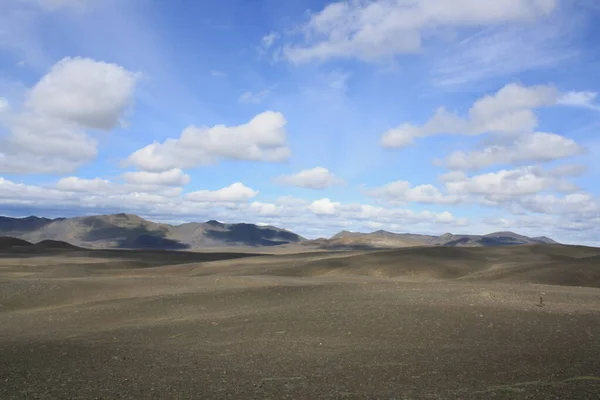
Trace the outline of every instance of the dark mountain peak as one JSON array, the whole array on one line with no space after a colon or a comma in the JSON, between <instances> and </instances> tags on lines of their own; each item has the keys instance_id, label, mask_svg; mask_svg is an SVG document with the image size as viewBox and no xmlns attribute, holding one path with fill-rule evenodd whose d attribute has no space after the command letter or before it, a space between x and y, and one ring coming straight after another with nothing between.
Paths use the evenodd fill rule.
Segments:
<instances>
[{"instance_id":1,"label":"dark mountain peak","mask_svg":"<svg viewBox=\"0 0 600 400\"><path fill-rule=\"evenodd\" d=\"M52 219L44 217L31 216L27 216L29 217L20 218L20 220L25 221L52 221Z\"/></svg>"},{"instance_id":2,"label":"dark mountain peak","mask_svg":"<svg viewBox=\"0 0 600 400\"><path fill-rule=\"evenodd\" d=\"M211 226L218 227L224 226L224 224L218 221L214 220L210 220L206 222L206 224Z\"/></svg>"},{"instance_id":3,"label":"dark mountain peak","mask_svg":"<svg viewBox=\"0 0 600 400\"><path fill-rule=\"evenodd\" d=\"M16 236L20 236L19 234L42 228L43 227L57 220L47 218L32 216L22 218L4 217L0 217L0 234L4 233L6 235Z\"/></svg>"}]
</instances>

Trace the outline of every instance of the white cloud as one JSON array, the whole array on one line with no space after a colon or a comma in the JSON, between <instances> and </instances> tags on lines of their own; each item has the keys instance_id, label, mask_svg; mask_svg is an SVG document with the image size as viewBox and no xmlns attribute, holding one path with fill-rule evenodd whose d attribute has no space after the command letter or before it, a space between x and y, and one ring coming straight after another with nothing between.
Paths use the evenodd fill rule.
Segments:
<instances>
[{"instance_id":1,"label":"white cloud","mask_svg":"<svg viewBox=\"0 0 600 400\"><path fill-rule=\"evenodd\" d=\"M542 85L527 87L517 84L508 84L493 95L486 96L476 101L468 112L468 117L464 119L442 108L438 109L431 119L421 126L409 124L403 124L396 128L390 130L382 136L381 143L384 147L393 148L400 148L412 144L415 138L423 137L438 134L454 134L477 135L485 133L498 133L513 134L533 131L537 127L538 121L532 110L544 106L555 105L558 98L558 91L551 86Z\"/></svg>"},{"instance_id":2,"label":"white cloud","mask_svg":"<svg viewBox=\"0 0 600 400\"><path fill-rule=\"evenodd\" d=\"M575 91L571 91L563 95L558 101L559 104L569 106L588 108L593 110L600 111L600 105L595 104L594 102L599 94L596 92L587 91L579 92Z\"/></svg>"},{"instance_id":3,"label":"white cloud","mask_svg":"<svg viewBox=\"0 0 600 400\"><path fill-rule=\"evenodd\" d=\"M251 210L259 216L264 217L281 217L285 213L287 209L280 205L268 203L264 203L255 201L255 202L251 203Z\"/></svg>"},{"instance_id":4,"label":"white cloud","mask_svg":"<svg viewBox=\"0 0 600 400\"><path fill-rule=\"evenodd\" d=\"M445 165L451 169L478 170L496 164L519 164L531 162L547 162L570 157L584 153L584 149L574 141L556 134L537 132L536 133L524 134L517 137L509 143L492 143L487 145L481 150L469 152L458 151L451 154L446 160Z\"/></svg>"},{"instance_id":5,"label":"white cloud","mask_svg":"<svg viewBox=\"0 0 600 400\"><path fill-rule=\"evenodd\" d=\"M290 155L290 151L287 146L285 129L286 121L281 113L268 111L258 115L246 124L230 127L219 125L208 128L189 127L184 130L179 138L169 139L162 143L153 143L137 151L128 157L127 162L143 170L158 172L174 168L188 168L215 163L222 159L228 159L269 162L280 162L286 160Z\"/></svg>"},{"instance_id":6,"label":"white cloud","mask_svg":"<svg viewBox=\"0 0 600 400\"><path fill-rule=\"evenodd\" d=\"M509 206L535 195L557 192L570 194L579 191L578 187L565 178L575 176L583 172L581 166L571 165L565 165L553 169L545 170L538 167L525 167L509 170L505 170L470 176L462 171L452 171L439 177L444 186L440 188L428 184L413 186L408 181L401 181L393 182L378 188L365 190L365 194L381 199L393 204L411 202L425 204L480 204L490 206Z\"/></svg>"},{"instance_id":7,"label":"white cloud","mask_svg":"<svg viewBox=\"0 0 600 400\"><path fill-rule=\"evenodd\" d=\"M428 0L401 1L397 0L377 0L373 1L341 1L327 5L322 11L312 14L303 29L305 43L285 45L284 56L293 63L303 63L313 61L322 61L334 58L356 58L366 61L374 61L387 57L404 53L414 53L420 49L428 31L434 28L478 27L504 24L508 22L526 22L549 14L556 8L557 0L502 0L491 2L484 2L477 0L444 1Z\"/></svg>"},{"instance_id":8,"label":"white cloud","mask_svg":"<svg viewBox=\"0 0 600 400\"><path fill-rule=\"evenodd\" d=\"M0 139L0 172L17 173L69 173L97 156L96 141L86 133L84 129L111 129L119 123L131 100L136 79L135 75L114 64L109 64L88 59L74 58L65 58L57 63L29 92L23 110L17 113L5 112L1 122L10 133Z\"/></svg>"},{"instance_id":9,"label":"white cloud","mask_svg":"<svg viewBox=\"0 0 600 400\"><path fill-rule=\"evenodd\" d=\"M400 203L411 202L427 204L455 204L461 201L460 195L445 195L441 193L439 189L432 185L420 185L413 187L408 181L397 181L385 185L379 188L368 190L366 194L384 199L393 203Z\"/></svg>"},{"instance_id":10,"label":"white cloud","mask_svg":"<svg viewBox=\"0 0 600 400\"><path fill-rule=\"evenodd\" d=\"M51 71L46 75L32 88L26 105L38 113L76 123L87 128L109 130L119 125L124 112L131 103L134 85L137 79L136 75L117 65L81 58L64 58L52 67Z\"/></svg>"},{"instance_id":11,"label":"white cloud","mask_svg":"<svg viewBox=\"0 0 600 400\"><path fill-rule=\"evenodd\" d=\"M48 189L55 189L64 192L69 192L77 194L81 196L88 201L93 198L93 202L98 202L98 196L106 197L108 199L114 198L114 196L132 196L138 198L145 196L161 197L167 201L180 196L182 191L182 187L164 185L157 182L153 183L147 182L136 182L116 183L106 179L96 178L89 179L72 176L68 177L62 178L53 186L49 186Z\"/></svg>"},{"instance_id":12,"label":"white cloud","mask_svg":"<svg viewBox=\"0 0 600 400\"><path fill-rule=\"evenodd\" d=\"M333 202L327 198L323 198L325 199L316 200L311 203L308 207L310 211L317 215L333 215L337 213L341 203L337 202Z\"/></svg>"},{"instance_id":13,"label":"white cloud","mask_svg":"<svg viewBox=\"0 0 600 400\"><path fill-rule=\"evenodd\" d=\"M600 213L600 202L588 193L579 192L575 193L571 193L561 197L550 194L540 194L527 198L522 199L519 203L521 206L530 211L553 215L567 214L597 217Z\"/></svg>"},{"instance_id":14,"label":"white cloud","mask_svg":"<svg viewBox=\"0 0 600 400\"><path fill-rule=\"evenodd\" d=\"M315 168L304 170L292 175L282 176L275 179L275 182L286 185L312 189L325 189L334 185L343 184L342 180L338 178L327 169L322 167L315 167Z\"/></svg>"},{"instance_id":15,"label":"white cloud","mask_svg":"<svg viewBox=\"0 0 600 400\"><path fill-rule=\"evenodd\" d=\"M90 179L85 179L77 177L72 176L70 177L66 177L59 180L56 185L56 188L63 191L78 192L89 192L94 193L103 192L107 191L111 189L113 185L110 181L98 178Z\"/></svg>"},{"instance_id":16,"label":"white cloud","mask_svg":"<svg viewBox=\"0 0 600 400\"><path fill-rule=\"evenodd\" d=\"M10 134L0 139L0 172L17 174L32 173L68 173L95 158L97 154L96 141L75 125L66 121L39 114L25 112L11 116L7 124Z\"/></svg>"},{"instance_id":17,"label":"white cloud","mask_svg":"<svg viewBox=\"0 0 600 400\"><path fill-rule=\"evenodd\" d=\"M125 181L132 184L156 185L167 186L182 186L188 184L190 181L190 176L186 174L180 169L176 168L161 172L149 172L145 171L129 172L124 173L122 176Z\"/></svg>"},{"instance_id":18,"label":"white cloud","mask_svg":"<svg viewBox=\"0 0 600 400\"><path fill-rule=\"evenodd\" d=\"M270 91L266 89L265 90L255 93L248 91L244 92L239 98L238 100L240 103L247 104L258 104L262 102L270 93Z\"/></svg>"},{"instance_id":19,"label":"white cloud","mask_svg":"<svg viewBox=\"0 0 600 400\"><path fill-rule=\"evenodd\" d=\"M5 207L11 204L20 204L24 205L35 204L43 205L44 204L49 205L68 200L69 195L58 190L46 188L40 186L28 185L20 183L16 183L0 177L0 200Z\"/></svg>"},{"instance_id":20,"label":"white cloud","mask_svg":"<svg viewBox=\"0 0 600 400\"><path fill-rule=\"evenodd\" d=\"M188 200L198 202L210 202L233 203L239 203L246 202L252 198L257 196L258 192L246 186L239 182L237 182L229 186L215 191L206 190L202 190L190 193L184 197Z\"/></svg>"},{"instance_id":21,"label":"white cloud","mask_svg":"<svg viewBox=\"0 0 600 400\"><path fill-rule=\"evenodd\" d=\"M445 185L448 193L454 195L466 195L483 196L483 199L493 203L509 201L523 196L536 194L547 191L573 192L578 189L576 186L565 180L539 168L529 167L523 167L512 170L502 170L469 177L457 174L450 179L446 177Z\"/></svg>"}]
</instances>

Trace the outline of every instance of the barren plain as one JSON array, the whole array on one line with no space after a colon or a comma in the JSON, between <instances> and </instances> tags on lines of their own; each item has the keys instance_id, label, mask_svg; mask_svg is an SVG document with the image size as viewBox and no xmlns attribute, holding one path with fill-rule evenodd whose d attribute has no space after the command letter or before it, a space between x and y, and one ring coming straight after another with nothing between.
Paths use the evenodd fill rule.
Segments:
<instances>
[{"instance_id":1,"label":"barren plain","mask_svg":"<svg viewBox=\"0 0 600 400\"><path fill-rule=\"evenodd\" d=\"M88 250L50 245L19 251L17 245L0 251L0 399L50 399L177 398L304 399L597 399L600 388L600 249L547 244L507 247L469 248L417 247L394 250L299 253L295 254L194 253L159 251Z\"/></svg>"}]
</instances>

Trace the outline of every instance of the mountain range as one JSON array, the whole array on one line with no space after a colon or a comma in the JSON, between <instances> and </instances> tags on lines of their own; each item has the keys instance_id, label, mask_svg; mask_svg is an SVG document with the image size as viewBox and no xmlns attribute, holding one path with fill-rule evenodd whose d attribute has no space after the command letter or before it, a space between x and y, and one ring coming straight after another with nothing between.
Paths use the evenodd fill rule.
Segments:
<instances>
[{"instance_id":1,"label":"mountain range","mask_svg":"<svg viewBox=\"0 0 600 400\"><path fill-rule=\"evenodd\" d=\"M102 215L51 219L32 216L23 218L0 217L0 236L7 236L21 239L36 243L49 240L66 242L75 246L97 248L168 249L172 250L199 249L222 247L267 247L298 244L307 249L331 249L336 250L355 249L390 248L421 246L440 246L463 247L499 246L557 242L545 237L529 237L510 232L498 232L485 235L456 235L449 233L439 236L387 232L382 230L369 233L343 231L329 238L308 240L293 232L272 226L262 226L245 223L226 224L213 220L200 223L195 222L176 225L152 222L131 214Z\"/></svg>"},{"instance_id":2,"label":"mountain range","mask_svg":"<svg viewBox=\"0 0 600 400\"><path fill-rule=\"evenodd\" d=\"M554 243L558 242L546 237L529 237L511 232L497 232L484 235L456 235L449 232L439 236L404 233L396 233L380 230L370 233L364 233L343 231L328 239L320 239L304 242L305 246L311 244L326 249L357 249L390 248L421 246L473 247L503 246L533 244Z\"/></svg>"}]
</instances>

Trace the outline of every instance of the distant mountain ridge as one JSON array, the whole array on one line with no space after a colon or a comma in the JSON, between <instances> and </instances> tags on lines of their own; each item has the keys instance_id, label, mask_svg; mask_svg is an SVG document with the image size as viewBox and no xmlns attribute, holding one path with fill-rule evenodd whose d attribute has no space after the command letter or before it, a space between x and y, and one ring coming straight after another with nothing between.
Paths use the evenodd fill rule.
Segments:
<instances>
[{"instance_id":1,"label":"distant mountain ridge","mask_svg":"<svg viewBox=\"0 0 600 400\"><path fill-rule=\"evenodd\" d=\"M396 233L381 230L369 233L342 231L328 239L320 239L304 242L305 246L310 244L329 249L357 249L390 248L420 246L474 247L481 247L552 243L558 243L548 237L536 237L532 238L511 232L496 232L485 235L458 235L447 233L439 236L404 233Z\"/></svg>"},{"instance_id":2,"label":"distant mountain ridge","mask_svg":"<svg viewBox=\"0 0 600 400\"><path fill-rule=\"evenodd\" d=\"M49 219L31 216L23 218L0 217L0 236L8 236L36 243L44 241L62 241L78 247L99 248L166 249L175 250L249 246L254 247L268 247L292 244L302 244L304 248L340 250L353 249L394 248L420 246L480 247L549 243L557 243L551 239L546 237L529 237L511 232L497 232L484 235L456 235L448 233L439 236L404 233L396 233L380 230L369 233L342 231L330 238L308 240L293 232L272 226L262 226L246 223L227 224L212 220L200 223L192 222L179 225L172 225L148 221L136 215L122 213L118 214Z\"/></svg>"},{"instance_id":3,"label":"distant mountain ridge","mask_svg":"<svg viewBox=\"0 0 600 400\"><path fill-rule=\"evenodd\" d=\"M245 246L262 247L301 242L304 238L290 231L270 226L260 226L245 223L231 224L224 224L217 221L208 221L204 223L188 223L180 225L172 225L153 222L131 214L104 215L51 219L34 217L18 218L0 217L0 235L13 237L32 242L40 242L46 240L63 241L79 247L100 248L168 249L173 250L193 249L215 247Z\"/></svg>"}]
</instances>

